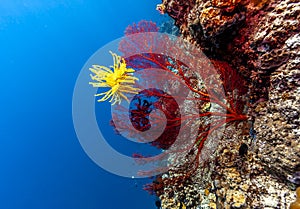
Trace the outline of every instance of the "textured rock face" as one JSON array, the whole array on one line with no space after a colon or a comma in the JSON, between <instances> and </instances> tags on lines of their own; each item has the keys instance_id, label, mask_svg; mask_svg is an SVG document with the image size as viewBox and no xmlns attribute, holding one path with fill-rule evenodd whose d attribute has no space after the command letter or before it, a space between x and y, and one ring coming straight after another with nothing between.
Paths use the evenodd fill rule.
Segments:
<instances>
[{"instance_id":1,"label":"textured rock face","mask_svg":"<svg viewBox=\"0 0 300 209\"><path fill-rule=\"evenodd\" d=\"M255 120L254 127L257 132L257 143L258 155L265 167L270 173L277 176L283 180L289 180L295 176L296 172L300 172L300 90L300 53L300 46L294 50L291 49L290 56L292 57L294 53L298 53L298 57L290 58L287 63L278 68L271 74L270 79L269 97L268 101L260 103L255 110L257 114Z\"/></svg>"},{"instance_id":2,"label":"textured rock face","mask_svg":"<svg viewBox=\"0 0 300 209\"><path fill-rule=\"evenodd\" d=\"M229 126L215 154L215 160L207 163L206 168L199 168L199 174L179 190L172 188L175 194L174 198L181 197L180 202L191 203L187 208L288 208L295 197L295 186L300 184L300 32L300 0L278 0L266 1L250 0L246 1L234 0L197 0L193 1L177 0L164 0L161 5L162 11L175 19L175 23L180 29L182 36L202 49L209 57L226 62L240 72L249 82L249 112L250 120L249 124L240 124L239 127ZM194 194L196 186L197 193L192 201L187 188L194 184L191 190ZM249 148L244 154L241 150L242 143ZM251 134L245 132L250 123ZM161 198L166 198L163 194Z\"/></svg>"},{"instance_id":3,"label":"textured rock face","mask_svg":"<svg viewBox=\"0 0 300 209\"><path fill-rule=\"evenodd\" d=\"M254 67L253 78L264 80L263 76L268 75L269 84L266 89L267 98L266 102L258 103L254 110L256 113L254 127L257 133L257 139L258 157L263 162L265 167L271 174L276 176L284 181L294 175L300 168L300 123L299 119L300 115L300 41L299 37L300 27L300 1L287 0L272 4L271 3L270 10L262 19L259 25L253 36L254 49L253 53L257 56L257 60L252 60ZM260 94L260 87L264 84L255 85L254 81L252 91L255 99L263 98Z\"/></svg>"}]
</instances>

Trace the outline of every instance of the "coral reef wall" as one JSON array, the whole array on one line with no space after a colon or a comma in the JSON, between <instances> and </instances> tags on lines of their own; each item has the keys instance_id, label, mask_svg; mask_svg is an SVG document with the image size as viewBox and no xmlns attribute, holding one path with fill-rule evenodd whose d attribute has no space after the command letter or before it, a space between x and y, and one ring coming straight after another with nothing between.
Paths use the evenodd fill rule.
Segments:
<instances>
[{"instance_id":1,"label":"coral reef wall","mask_svg":"<svg viewBox=\"0 0 300 209\"><path fill-rule=\"evenodd\" d=\"M206 164L205 168L199 168L199 175L180 187L169 185L166 191L172 190L171 194L164 194L160 196L163 208L179 208L178 204L189 208L289 208L289 204L295 199L295 188L300 185L300 35L300 0L294 0L189 0L164 0L158 7L161 13L166 13L174 19L183 37L203 50L210 59L225 62L238 71L248 82L249 91L248 102L248 109L249 121L241 124L237 127L232 125L227 127L222 141L216 151L214 160ZM168 176L177 175L170 172Z\"/></svg>"}]
</instances>

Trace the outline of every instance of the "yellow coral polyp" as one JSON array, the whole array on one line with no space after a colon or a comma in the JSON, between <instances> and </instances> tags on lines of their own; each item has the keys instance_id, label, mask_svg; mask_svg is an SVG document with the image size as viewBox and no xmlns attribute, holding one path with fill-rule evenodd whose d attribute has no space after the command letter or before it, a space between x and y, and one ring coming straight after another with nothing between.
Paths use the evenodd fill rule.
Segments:
<instances>
[{"instance_id":1,"label":"yellow coral polyp","mask_svg":"<svg viewBox=\"0 0 300 209\"><path fill-rule=\"evenodd\" d=\"M94 95L97 96L104 96L98 100L98 102L102 102L110 99L109 101L113 105L117 103L120 104L123 98L128 102L129 101L125 93L134 94L138 94L140 89L133 87L138 78L133 76L135 70L131 68L127 68L126 64L125 59L110 51L113 58L113 66L108 67L97 65L93 65L89 70L94 73L94 75L90 75L92 80L97 82L88 82L94 87L106 87L110 88L108 91Z\"/></svg>"}]
</instances>

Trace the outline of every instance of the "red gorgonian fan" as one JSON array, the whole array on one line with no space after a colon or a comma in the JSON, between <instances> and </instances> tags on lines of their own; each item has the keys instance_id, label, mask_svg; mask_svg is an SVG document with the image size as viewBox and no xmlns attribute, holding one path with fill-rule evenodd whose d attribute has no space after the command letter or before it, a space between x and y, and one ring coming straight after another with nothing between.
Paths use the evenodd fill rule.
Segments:
<instances>
[{"instance_id":1,"label":"red gorgonian fan","mask_svg":"<svg viewBox=\"0 0 300 209\"><path fill-rule=\"evenodd\" d=\"M172 159L175 163L170 169L176 170L179 175L175 178L168 178L161 180L161 184L171 184L175 182L181 182L187 179L194 174L200 163L204 163L205 157L202 156L213 154L215 148L212 144L218 145L210 135L220 128L226 126L226 124L246 120L245 109L246 104L243 98L247 91L244 81L240 75L225 62L215 61L211 61L211 63L201 63L201 69L196 69L201 72L201 75L190 69L189 64L179 59L193 54L193 50L187 52L184 42L174 42L171 37L161 39L159 35L150 35L146 37L131 35L142 32L157 32L158 28L154 23L142 21L141 23L128 27L125 33L127 37L120 42L119 49L122 52L127 64L136 71L143 70L146 79L149 72L154 68L158 68L171 74L180 81L180 85L184 85L192 94L185 98L187 105L193 105L197 107L198 111L189 113L189 115L181 116L179 107L173 97L162 90L152 89L147 89L136 95L132 101L129 112L132 128L142 131L147 130L154 124L151 125L148 117L152 110L156 108L161 110L165 115L167 119L166 127L161 135L151 143L156 147L167 150L165 153L172 154ZM179 129L185 129L192 125L188 121L197 121L196 137L192 138L186 135L186 139L191 141L186 141L187 146L176 146L169 150L167 149L176 141L177 134ZM149 184L144 188L152 193L159 194L163 188L161 185ZM163 46L167 50L172 50L176 52L176 57L172 57L165 54L158 54L156 49ZM206 66L212 63L217 69L217 76L213 75ZM143 159L142 163L147 163L141 154L135 154L136 160ZM150 175L152 171L141 171L139 175ZM223 87L221 90L216 84L216 80L220 80ZM164 79L157 75L155 79L157 81ZM188 154L185 156L180 156L183 151ZM176 82L174 80L174 86L176 87ZM154 159L149 157L149 161Z\"/></svg>"}]
</instances>

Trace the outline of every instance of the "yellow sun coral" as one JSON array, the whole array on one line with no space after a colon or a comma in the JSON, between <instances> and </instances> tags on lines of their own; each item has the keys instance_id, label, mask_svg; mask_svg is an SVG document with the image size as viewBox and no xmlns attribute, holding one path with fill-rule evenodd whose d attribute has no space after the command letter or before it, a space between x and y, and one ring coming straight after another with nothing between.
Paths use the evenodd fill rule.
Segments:
<instances>
[{"instance_id":1,"label":"yellow sun coral","mask_svg":"<svg viewBox=\"0 0 300 209\"><path fill-rule=\"evenodd\" d=\"M88 82L94 87L107 87L111 89L108 91L94 95L97 96L104 96L97 101L100 102L105 101L111 98L109 102L112 102L112 106L117 103L120 104L122 100L122 98L129 102L129 101L125 93L136 94L141 90L132 86L138 78L133 76L135 70L131 68L127 68L126 64L125 59L110 51L113 58L113 66L110 66L110 68L104 66L94 65L89 70L96 75L90 75L92 80L97 82Z\"/></svg>"}]
</instances>

